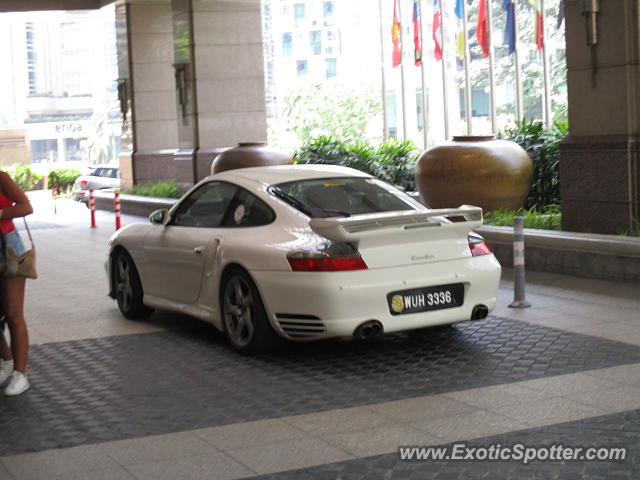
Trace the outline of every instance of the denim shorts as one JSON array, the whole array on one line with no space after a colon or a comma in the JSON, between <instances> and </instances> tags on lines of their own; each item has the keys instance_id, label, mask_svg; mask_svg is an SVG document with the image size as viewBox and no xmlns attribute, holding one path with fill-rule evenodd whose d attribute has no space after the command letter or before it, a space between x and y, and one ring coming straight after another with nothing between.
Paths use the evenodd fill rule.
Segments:
<instances>
[{"instance_id":1,"label":"denim shorts","mask_svg":"<svg viewBox=\"0 0 640 480\"><path fill-rule=\"evenodd\" d=\"M7 246L12 248L12 250L16 256L20 256L29 250L26 246L20 234L17 230L4 234L4 236ZM0 258L3 258L4 252L0 248Z\"/></svg>"}]
</instances>

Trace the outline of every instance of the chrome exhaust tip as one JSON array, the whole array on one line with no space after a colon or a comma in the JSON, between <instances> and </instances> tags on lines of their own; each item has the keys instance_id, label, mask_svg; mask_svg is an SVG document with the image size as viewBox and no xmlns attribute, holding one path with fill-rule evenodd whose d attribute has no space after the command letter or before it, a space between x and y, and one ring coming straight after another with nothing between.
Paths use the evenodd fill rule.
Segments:
<instances>
[{"instance_id":1,"label":"chrome exhaust tip","mask_svg":"<svg viewBox=\"0 0 640 480\"><path fill-rule=\"evenodd\" d=\"M479 320L486 318L488 316L489 310L487 306L485 305L479 304L474 307L472 311L471 318L472 321Z\"/></svg>"},{"instance_id":2,"label":"chrome exhaust tip","mask_svg":"<svg viewBox=\"0 0 640 480\"><path fill-rule=\"evenodd\" d=\"M357 340L363 341L376 339L381 337L383 333L383 326L379 321L375 320L371 320L366 322L365 322L357 327L354 332L354 338Z\"/></svg>"}]
</instances>

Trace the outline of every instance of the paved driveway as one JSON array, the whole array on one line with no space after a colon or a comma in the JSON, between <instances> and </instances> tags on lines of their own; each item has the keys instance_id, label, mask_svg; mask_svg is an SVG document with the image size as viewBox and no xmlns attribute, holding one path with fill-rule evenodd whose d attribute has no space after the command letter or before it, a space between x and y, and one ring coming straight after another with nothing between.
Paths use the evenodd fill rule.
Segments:
<instances>
[{"instance_id":1,"label":"paved driveway","mask_svg":"<svg viewBox=\"0 0 640 480\"><path fill-rule=\"evenodd\" d=\"M0 399L0 480L36 478L172 478L243 478L263 475L273 478L571 478L638 478L640 441L640 286L529 273L528 298L534 306L524 311L506 308L513 295L507 270L501 289L498 309L485 321L386 337L372 345L338 341L291 346L276 354L257 358L235 355L214 328L184 316L158 311L148 322L125 321L107 294L103 266L107 238L113 231L113 216L107 212L98 212L98 229L89 229L89 213L83 205L60 200L55 217L49 198L34 199L36 214L29 220L38 249L40 279L28 283L27 312L32 344L30 372L33 388L21 397ZM516 461L401 461L398 446L445 446L460 440L475 448L516 445L622 446L628 449L625 462L538 462L532 467ZM143 220L125 216L124 223Z\"/></svg>"}]
</instances>

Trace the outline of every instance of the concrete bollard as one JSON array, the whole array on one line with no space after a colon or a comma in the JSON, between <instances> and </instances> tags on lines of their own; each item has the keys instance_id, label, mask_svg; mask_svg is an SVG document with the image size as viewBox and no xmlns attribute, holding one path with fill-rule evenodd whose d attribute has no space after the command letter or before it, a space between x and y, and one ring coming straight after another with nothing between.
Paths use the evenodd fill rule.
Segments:
<instances>
[{"instance_id":1,"label":"concrete bollard","mask_svg":"<svg viewBox=\"0 0 640 480\"><path fill-rule=\"evenodd\" d=\"M532 305L525 299L525 257L524 234L524 216L516 216L514 219L514 235L513 254L514 276L514 301L508 306L511 308L526 308Z\"/></svg>"},{"instance_id":2,"label":"concrete bollard","mask_svg":"<svg viewBox=\"0 0 640 480\"><path fill-rule=\"evenodd\" d=\"M93 229L97 228L95 214L95 205L94 190L90 188L89 193L89 206L90 210L91 222L90 228L94 228Z\"/></svg>"}]
</instances>

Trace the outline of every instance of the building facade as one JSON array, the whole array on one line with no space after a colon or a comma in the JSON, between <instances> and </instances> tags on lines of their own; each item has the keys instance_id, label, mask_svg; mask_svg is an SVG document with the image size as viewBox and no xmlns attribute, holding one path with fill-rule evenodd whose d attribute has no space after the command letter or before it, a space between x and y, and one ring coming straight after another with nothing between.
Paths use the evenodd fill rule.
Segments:
<instances>
[{"instance_id":1,"label":"building facade","mask_svg":"<svg viewBox=\"0 0 640 480\"><path fill-rule=\"evenodd\" d=\"M29 162L34 163L67 162L91 162L85 153L87 143L105 143L105 155L100 160L109 161L116 158L121 130L116 101L117 59L115 36L115 20L113 6L98 10L0 14L0 59L13 67L0 72L0 128L21 128L25 130L30 153Z\"/></svg>"}]
</instances>

